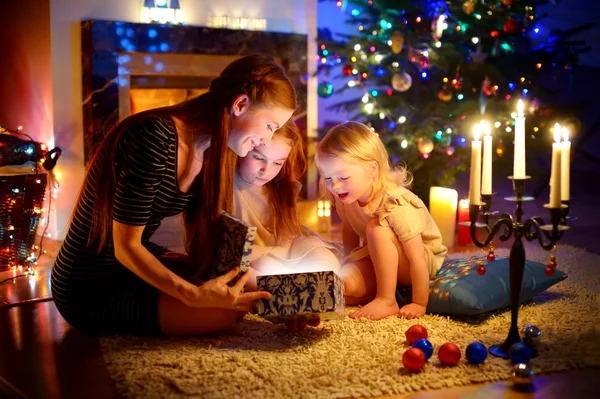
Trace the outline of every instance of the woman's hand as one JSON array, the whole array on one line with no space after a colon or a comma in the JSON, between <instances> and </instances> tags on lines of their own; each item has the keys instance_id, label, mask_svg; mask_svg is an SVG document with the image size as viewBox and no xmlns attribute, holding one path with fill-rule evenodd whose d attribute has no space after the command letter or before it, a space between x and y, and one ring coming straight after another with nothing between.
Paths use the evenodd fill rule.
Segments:
<instances>
[{"instance_id":1,"label":"woman's hand","mask_svg":"<svg viewBox=\"0 0 600 399\"><path fill-rule=\"evenodd\" d=\"M243 288L250 276L249 270L245 272L232 287L228 285L239 273L239 267L236 267L227 273L216 278L212 279L197 287L197 297L187 303L188 306L197 307L207 307L228 309L243 312L247 312L251 310L255 302L260 299L271 299L271 294L265 291L258 291L246 293L241 292Z\"/></svg>"}]
</instances>

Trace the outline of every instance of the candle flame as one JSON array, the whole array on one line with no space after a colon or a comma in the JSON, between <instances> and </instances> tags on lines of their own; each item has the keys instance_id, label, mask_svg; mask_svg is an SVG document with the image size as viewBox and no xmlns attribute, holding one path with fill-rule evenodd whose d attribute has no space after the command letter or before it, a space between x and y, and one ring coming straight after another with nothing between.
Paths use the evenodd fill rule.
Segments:
<instances>
[{"instance_id":1,"label":"candle flame","mask_svg":"<svg viewBox=\"0 0 600 399\"><path fill-rule=\"evenodd\" d=\"M480 125L481 129L486 136L490 136L491 134L491 129L490 125L487 121L483 120L480 123Z\"/></svg>"},{"instance_id":2,"label":"candle flame","mask_svg":"<svg viewBox=\"0 0 600 399\"><path fill-rule=\"evenodd\" d=\"M557 123L555 126L553 134L554 134L554 140L557 144L558 143L561 141L561 129L559 124Z\"/></svg>"},{"instance_id":3,"label":"candle flame","mask_svg":"<svg viewBox=\"0 0 600 399\"><path fill-rule=\"evenodd\" d=\"M479 123L475 124L473 133L474 139L474 141L479 141L480 136L481 132L481 127Z\"/></svg>"},{"instance_id":4,"label":"candle flame","mask_svg":"<svg viewBox=\"0 0 600 399\"><path fill-rule=\"evenodd\" d=\"M569 132L566 126L562 126L562 133L563 141L565 142L569 142Z\"/></svg>"},{"instance_id":5,"label":"candle flame","mask_svg":"<svg viewBox=\"0 0 600 399\"><path fill-rule=\"evenodd\" d=\"M524 105L522 99L518 100L517 109L518 116L521 117L523 116L524 109Z\"/></svg>"}]
</instances>

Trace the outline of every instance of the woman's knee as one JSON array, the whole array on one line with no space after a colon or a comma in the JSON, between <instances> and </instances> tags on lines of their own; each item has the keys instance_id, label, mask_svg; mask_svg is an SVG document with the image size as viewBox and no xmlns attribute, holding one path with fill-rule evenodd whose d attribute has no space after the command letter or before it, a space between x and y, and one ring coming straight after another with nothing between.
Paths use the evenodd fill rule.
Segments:
<instances>
[{"instance_id":1,"label":"woman's knee","mask_svg":"<svg viewBox=\"0 0 600 399\"><path fill-rule=\"evenodd\" d=\"M159 298L159 321L162 333L165 335L184 335L207 334L215 333L229 329L238 321L240 314L232 310L213 308L194 308L186 305L174 298L162 292Z\"/></svg>"}]
</instances>

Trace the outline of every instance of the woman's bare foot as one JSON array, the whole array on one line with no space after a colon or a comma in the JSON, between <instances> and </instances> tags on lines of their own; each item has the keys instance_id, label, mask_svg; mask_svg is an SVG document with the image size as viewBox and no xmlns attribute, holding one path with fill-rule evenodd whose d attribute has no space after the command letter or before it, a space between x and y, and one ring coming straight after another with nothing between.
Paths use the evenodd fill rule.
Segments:
<instances>
[{"instance_id":1,"label":"woman's bare foot","mask_svg":"<svg viewBox=\"0 0 600 399\"><path fill-rule=\"evenodd\" d=\"M398 305L395 299L391 299L375 298L375 299L360 309L348 315L352 318L366 318L372 320L379 320L398 313L399 309Z\"/></svg>"}]
</instances>

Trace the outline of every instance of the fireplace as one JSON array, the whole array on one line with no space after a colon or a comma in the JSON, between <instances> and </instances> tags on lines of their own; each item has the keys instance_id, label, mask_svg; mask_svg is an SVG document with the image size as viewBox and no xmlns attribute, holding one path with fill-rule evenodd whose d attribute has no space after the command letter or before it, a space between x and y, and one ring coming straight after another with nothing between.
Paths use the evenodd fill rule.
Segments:
<instances>
[{"instance_id":1,"label":"fireplace","mask_svg":"<svg viewBox=\"0 0 600 399\"><path fill-rule=\"evenodd\" d=\"M155 107L172 104L201 94L208 89L210 82L230 62L240 56L261 52L273 55L285 69L296 88L300 105L293 117L306 138L306 109L307 35L258 31L247 31L176 25L163 25L94 20L82 21L83 118L85 162L88 163L96 147L110 127L130 114Z\"/></svg>"}]
</instances>

